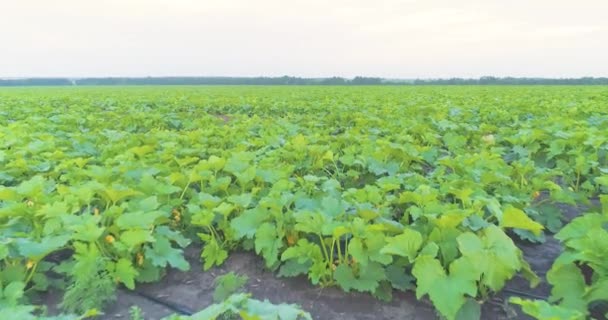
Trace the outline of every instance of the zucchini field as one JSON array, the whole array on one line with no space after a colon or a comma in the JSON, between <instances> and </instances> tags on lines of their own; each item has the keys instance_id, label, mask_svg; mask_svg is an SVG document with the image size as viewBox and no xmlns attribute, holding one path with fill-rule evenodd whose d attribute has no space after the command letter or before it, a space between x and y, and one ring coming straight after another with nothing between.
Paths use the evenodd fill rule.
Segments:
<instances>
[{"instance_id":1,"label":"zucchini field","mask_svg":"<svg viewBox=\"0 0 608 320\"><path fill-rule=\"evenodd\" d=\"M233 255L253 254L258 262L237 266L268 272L276 285L293 276L318 290L338 290L342 296L357 294L386 306L402 298L428 304L433 318L458 319L534 318L539 319L606 319L608 309L608 88L603 86L458 86L392 87L250 86L155 87L65 87L0 89L0 319L52 319L113 318L112 314L100 315L111 308L119 292L137 291L181 272L216 275ZM204 303L209 308L189 314L175 310L165 319L335 319L300 301L267 301L266 297L231 289L242 279L232 274L218 282L226 297ZM535 269L521 248L543 250L550 241L558 250L545 271ZM487 308L500 295L503 312ZM515 281L526 284L507 293L504 286ZM366 319L354 312L343 319ZM539 285L545 292L531 294ZM281 298L281 287L271 288ZM194 262L185 253L194 251Z\"/></svg>"}]
</instances>

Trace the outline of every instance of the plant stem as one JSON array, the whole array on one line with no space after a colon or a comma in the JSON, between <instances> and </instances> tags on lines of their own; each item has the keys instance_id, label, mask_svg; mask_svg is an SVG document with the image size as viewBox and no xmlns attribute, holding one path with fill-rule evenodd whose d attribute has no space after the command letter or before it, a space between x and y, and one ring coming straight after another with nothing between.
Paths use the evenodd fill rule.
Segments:
<instances>
[{"instance_id":1,"label":"plant stem","mask_svg":"<svg viewBox=\"0 0 608 320\"><path fill-rule=\"evenodd\" d=\"M37 261L32 267L29 274L28 275L25 280L25 285L26 287L31 280L36 271L38 265Z\"/></svg>"},{"instance_id":2,"label":"plant stem","mask_svg":"<svg viewBox=\"0 0 608 320\"><path fill-rule=\"evenodd\" d=\"M333 263L334 259L333 257L334 253L334 248L336 241L334 237L332 240L332 243L330 251L330 262Z\"/></svg>"},{"instance_id":3,"label":"plant stem","mask_svg":"<svg viewBox=\"0 0 608 320\"><path fill-rule=\"evenodd\" d=\"M182 200L183 200L183 198L186 192L189 187L191 182L191 178L190 177L186 185L181 194L179 199Z\"/></svg>"},{"instance_id":4,"label":"plant stem","mask_svg":"<svg viewBox=\"0 0 608 320\"><path fill-rule=\"evenodd\" d=\"M320 246L321 244L323 254L329 268L331 268L331 265L332 261L329 261L329 255L327 251L327 249L324 243L324 240L321 234L317 234L320 240Z\"/></svg>"},{"instance_id":5,"label":"plant stem","mask_svg":"<svg viewBox=\"0 0 608 320\"><path fill-rule=\"evenodd\" d=\"M339 239L336 240L338 240L337 249L338 253L338 257L340 261L340 262L344 262L344 259L342 255L341 245L339 241Z\"/></svg>"}]
</instances>

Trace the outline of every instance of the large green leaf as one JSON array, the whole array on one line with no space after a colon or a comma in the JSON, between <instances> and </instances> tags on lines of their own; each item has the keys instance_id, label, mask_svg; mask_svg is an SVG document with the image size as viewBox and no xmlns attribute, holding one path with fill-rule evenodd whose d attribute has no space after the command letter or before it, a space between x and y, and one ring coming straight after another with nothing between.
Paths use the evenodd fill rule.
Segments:
<instances>
[{"instance_id":1,"label":"large green leaf","mask_svg":"<svg viewBox=\"0 0 608 320\"><path fill-rule=\"evenodd\" d=\"M501 230L494 226L489 226L481 232L479 236L473 233L469 232L464 233L457 238L459 249L463 255L463 259L469 260L472 266L470 273L488 287L496 292L503 288L505 282L513 277L523 266L519 250L514 244L512 240Z\"/></svg>"},{"instance_id":2,"label":"large green leaf","mask_svg":"<svg viewBox=\"0 0 608 320\"><path fill-rule=\"evenodd\" d=\"M408 257L410 261L414 261L415 258L418 251L421 247L423 243L422 235L418 232L414 230L408 229L404 229L403 233L394 237L387 239L387 245L382 248L380 252L386 254Z\"/></svg>"},{"instance_id":3,"label":"large green leaf","mask_svg":"<svg viewBox=\"0 0 608 320\"><path fill-rule=\"evenodd\" d=\"M501 227L512 228L517 228L530 231L537 235L541 233L544 228L542 225L528 217L525 212L519 209L510 206L505 208L503 212L503 216L501 222Z\"/></svg>"},{"instance_id":4,"label":"large green leaf","mask_svg":"<svg viewBox=\"0 0 608 320\"><path fill-rule=\"evenodd\" d=\"M373 262L361 267L358 272L354 272L353 268L344 264L339 265L334 272L334 278L340 287L346 291L350 291L352 289L359 291L373 293L379 285L380 281L385 280L386 276L383 267L378 263Z\"/></svg>"},{"instance_id":5,"label":"large green leaf","mask_svg":"<svg viewBox=\"0 0 608 320\"><path fill-rule=\"evenodd\" d=\"M448 319L455 319L459 311L467 301L469 297L475 297L477 294L477 287L476 283L477 279L475 272L471 272L474 268L469 259L460 258L450 264L449 273L448 275L438 260L429 256L420 256L415 262L412 272L417 281L416 295L418 299L427 294L428 294L435 307Z\"/></svg>"}]
</instances>

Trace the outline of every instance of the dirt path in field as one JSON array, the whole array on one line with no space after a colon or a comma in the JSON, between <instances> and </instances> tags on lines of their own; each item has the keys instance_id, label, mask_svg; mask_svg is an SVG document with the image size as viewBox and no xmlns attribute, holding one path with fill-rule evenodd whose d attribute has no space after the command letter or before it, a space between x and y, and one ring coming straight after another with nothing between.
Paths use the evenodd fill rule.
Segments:
<instances>
[{"instance_id":1,"label":"dirt path in field","mask_svg":"<svg viewBox=\"0 0 608 320\"><path fill-rule=\"evenodd\" d=\"M193 313L211 305L215 278L230 271L250 277L245 291L252 293L253 297L260 300L267 299L275 303L294 303L311 313L314 319L325 320L342 320L351 319L360 320L397 319L401 320L430 319L439 319L429 301L417 301L413 293L394 292L393 302L388 303L377 300L368 294L356 293L346 293L337 288L320 288L311 284L305 277L289 278L280 278L265 269L263 261L252 252L233 252L224 264L220 267L204 272L199 258L200 248L193 247L186 250L186 255L191 264L191 272L170 271L161 282L152 284L143 284L137 287L138 293L120 291L117 302L105 309L104 319L129 319L129 309L133 304L142 307L146 319L158 319L180 310ZM511 295L546 297L550 294L550 286L546 283L545 274L561 250L559 242L551 236L547 236L547 241L543 244L518 243L531 267L543 279L538 287L531 289L527 281L519 276L511 280L504 289L482 307L482 319L529 319L516 307L505 303ZM561 208L568 220L579 214L581 209L565 206ZM158 302L164 302L172 305L173 309L167 307Z\"/></svg>"}]
</instances>

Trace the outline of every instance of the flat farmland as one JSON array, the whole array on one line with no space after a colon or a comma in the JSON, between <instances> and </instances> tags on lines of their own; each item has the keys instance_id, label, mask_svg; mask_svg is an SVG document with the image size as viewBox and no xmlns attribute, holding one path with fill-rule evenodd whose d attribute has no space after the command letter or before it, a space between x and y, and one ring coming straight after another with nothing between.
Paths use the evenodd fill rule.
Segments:
<instances>
[{"instance_id":1,"label":"flat farmland","mask_svg":"<svg viewBox=\"0 0 608 320\"><path fill-rule=\"evenodd\" d=\"M78 319L95 316L106 319L367 319L606 319L608 296L608 86L159 86L151 87L41 87L0 89L0 319Z\"/></svg>"}]
</instances>

